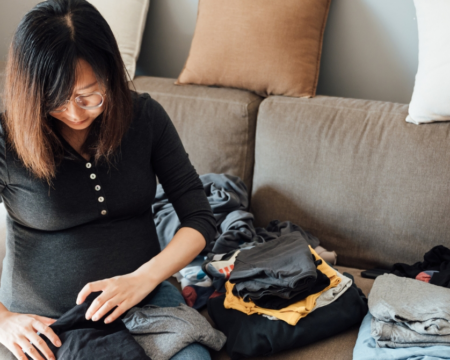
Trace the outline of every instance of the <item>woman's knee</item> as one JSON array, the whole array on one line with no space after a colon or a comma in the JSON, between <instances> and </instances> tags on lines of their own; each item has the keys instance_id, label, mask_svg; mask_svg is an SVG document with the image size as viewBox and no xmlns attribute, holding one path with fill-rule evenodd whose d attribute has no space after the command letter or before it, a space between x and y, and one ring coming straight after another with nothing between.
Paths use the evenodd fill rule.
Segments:
<instances>
[{"instance_id":1,"label":"woman's knee","mask_svg":"<svg viewBox=\"0 0 450 360\"><path fill-rule=\"evenodd\" d=\"M170 359L173 360L211 360L211 357L209 352L207 348L202 345L198 343L192 343L186 347L181 350Z\"/></svg>"}]
</instances>

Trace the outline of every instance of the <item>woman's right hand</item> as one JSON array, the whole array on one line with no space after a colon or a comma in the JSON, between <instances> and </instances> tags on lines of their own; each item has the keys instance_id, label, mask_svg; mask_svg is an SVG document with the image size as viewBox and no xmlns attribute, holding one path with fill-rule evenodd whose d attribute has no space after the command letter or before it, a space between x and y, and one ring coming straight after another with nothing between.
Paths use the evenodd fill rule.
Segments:
<instances>
[{"instance_id":1,"label":"woman's right hand","mask_svg":"<svg viewBox=\"0 0 450 360\"><path fill-rule=\"evenodd\" d=\"M55 346L60 347L61 343L59 338L49 326L55 322L55 319L29 314L24 314L11 312L3 310L0 314L0 342L12 352L18 360L28 360L25 352L34 360L55 360L55 356L46 343L37 333L38 332L48 338ZM40 355L36 348L46 357L44 358Z\"/></svg>"}]
</instances>

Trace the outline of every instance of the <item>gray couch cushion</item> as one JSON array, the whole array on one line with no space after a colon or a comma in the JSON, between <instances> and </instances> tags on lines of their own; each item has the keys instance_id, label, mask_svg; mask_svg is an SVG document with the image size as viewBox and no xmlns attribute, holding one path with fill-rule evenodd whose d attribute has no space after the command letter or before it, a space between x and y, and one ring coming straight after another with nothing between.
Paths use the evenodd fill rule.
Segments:
<instances>
[{"instance_id":1,"label":"gray couch cushion","mask_svg":"<svg viewBox=\"0 0 450 360\"><path fill-rule=\"evenodd\" d=\"M212 173L226 173L240 177L247 186L250 195L254 162L254 153L256 118L258 108L262 98L250 92L236 89L194 85L173 85L174 79L151 77L137 77L134 81L137 92L147 92L165 108L174 123L185 147L191 161L199 174Z\"/></svg>"},{"instance_id":2,"label":"gray couch cushion","mask_svg":"<svg viewBox=\"0 0 450 360\"><path fill-rule=\"evenodd\" d=\"M419 126L405 122L408 106L401 104L320 96L312 99L302 99L274 96L266 99L261 103L257 123L255 158L251 211L255 214L255 226L265 226L272 219L289 220L310 231L319 238L324 247L337 252L339 265L364 268L401 262L413 263L423 258L424 253L439 243L450 247L450 165L450 123L438 123Z\"/></svg>"}]
</instances>

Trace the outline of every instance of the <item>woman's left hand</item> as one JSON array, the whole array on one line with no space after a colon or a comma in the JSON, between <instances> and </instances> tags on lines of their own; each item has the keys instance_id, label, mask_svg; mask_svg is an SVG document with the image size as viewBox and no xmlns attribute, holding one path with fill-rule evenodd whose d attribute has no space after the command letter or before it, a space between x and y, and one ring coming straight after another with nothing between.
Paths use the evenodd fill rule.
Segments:
<instances>
[{"instance_id":1,"label":"woman's left hand","mask_svg":"<svg viewBox=\"0 0 450 360\"><path fill-rule=\"evenodd\" d=\"M85 285L78 295L77 300L78 305L84 302L88 295L93 292L103 291L91 304L86 313L86 319L96 321L100 319L112 309L117 306L117 308L105 319L105 323L109 323L115 320L122 314L145 298L148 294L156 288L157 284L152 285L147 279L143 280L142 275L132 273L120 276L117 276L99 281L91 282ZM146 286L142 286L145 282Z\"/></svg>"}]
</instances>

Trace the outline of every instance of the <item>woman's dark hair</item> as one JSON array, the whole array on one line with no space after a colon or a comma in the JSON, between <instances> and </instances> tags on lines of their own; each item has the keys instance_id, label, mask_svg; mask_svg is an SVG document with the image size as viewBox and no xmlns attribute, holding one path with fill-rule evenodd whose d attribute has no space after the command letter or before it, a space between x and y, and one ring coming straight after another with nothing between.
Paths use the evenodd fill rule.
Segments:
<instances>
[{"instance_id":1,"label":"woman's dark hair","mask_svg":"<svg viewBox=\"0 0 450 360\"><path fill-rule=\"evenodd\" d=\"M25 166L38 178L47 180L49 184L56 173L56 169L64 155L63 145L55 133L55 119L48 114L49 110L58 106L71 97L75 86L77 63L81 58L90 64L98 81L106 90L105 110L95 120L82 150L94 157L96 163L103 158L110 164L115 149L119 147L122 138L131 123L133 108L131 93L128 87L126 70L116 41L109 25L96 8L85 0L49 0L40 3L25 15L18 26L9 50L6 72L4 95L5 112L3 122L9 146L15 151Z\"/></svg>"}]
</instances>

